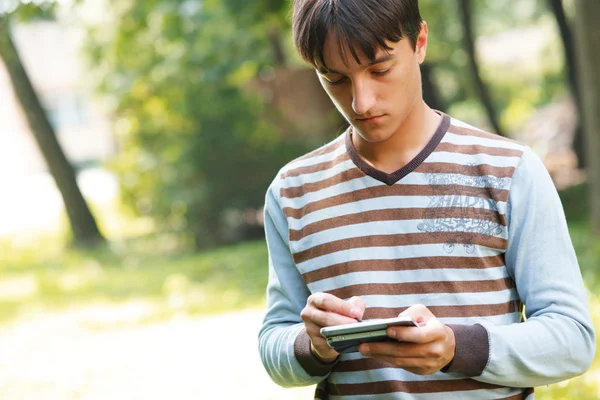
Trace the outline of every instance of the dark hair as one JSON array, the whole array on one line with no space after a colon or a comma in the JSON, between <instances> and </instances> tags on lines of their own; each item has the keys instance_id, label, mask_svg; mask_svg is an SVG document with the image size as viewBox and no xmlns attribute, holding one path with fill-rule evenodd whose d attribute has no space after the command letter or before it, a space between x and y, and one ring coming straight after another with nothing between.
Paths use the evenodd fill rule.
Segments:
<instances>
[{"instance_id":1,"label":"dark hair","mask_svg":"<svg viewBox=\"0 0 600 400\"><path fill-rule=\"evenodd\" d=\"M336 38L342 59L347 63L347 56L344 52L342 44L347 44L354 59L359 62L356 47L360 48L369 60L373 60L378 49L392 50L385 41L398 42L405 36L410 40L414 50L422 21L420 14L417 0L294 0L292 22L293 38L295 45L303 59L317 68L326 67L323 53L325 41L329 33L335 32Z\"/></svg>"}]
</instances>

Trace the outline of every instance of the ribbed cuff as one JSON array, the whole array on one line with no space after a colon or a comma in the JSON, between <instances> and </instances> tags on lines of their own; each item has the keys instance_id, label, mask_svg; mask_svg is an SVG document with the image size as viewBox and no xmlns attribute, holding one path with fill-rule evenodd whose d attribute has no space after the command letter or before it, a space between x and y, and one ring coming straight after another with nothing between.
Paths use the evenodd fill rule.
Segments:
<instances>
[{"instance_id":1,"label":"ribbed cuff","mask_svg":"<svg viewBox=\"0 0 600 400\"><path fill-rule=\"evenodd\" d=\"M463 374L469 377L473 377L481 375L488 362L489 356L489 339L487 331L482 325L476 324L474 325L447 325L453 330L455 338L455 354L453 360L446 366L442 370L442 372L450 372Z\"/></svg>"},{"instance_id":2,"label":"ribbed cuff","mask_svg":"<svg viewBox=\"0 0 600 400\"><path fill-rule=\"evenodd\" d=\"M324 376L330 373L333 367L337 362L337 358L334 362L327 364L322 363L310 352L310 339L305 330L302 330L295 339L294 344L294 350L295 356L299 363L308 374L312 376Z\"/></svg>"}]
</instances>

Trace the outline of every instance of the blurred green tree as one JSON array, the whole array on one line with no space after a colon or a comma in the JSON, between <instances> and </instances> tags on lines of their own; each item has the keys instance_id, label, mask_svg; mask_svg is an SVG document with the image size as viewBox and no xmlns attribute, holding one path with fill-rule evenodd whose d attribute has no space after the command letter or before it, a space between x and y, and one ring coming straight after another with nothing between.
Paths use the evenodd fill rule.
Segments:
<instances>
[{"instance_id":1,"label":"blurred green tree","mask_svg":"<svg viewBox=\"0 0 600 400\"><path fill-rule=\"evenodd\" d=\"M67 159L58 141L55 133L40 102L31 82L24 68L11 36L10 23L11 19L27 20L52 17L55 3L47 2L38 5L31 3L19 3L8 9L0 9L0 57L5 65L17 98L20 104L35 140L45 160L51 174L54 179L63 199L70 224L75 246L92 246L104 241L93 216L77 184L74 169Z\"/></svg>"},{"instance_id":2,"label":"blurred green tree","mask_svg":"<svg viewBox=\"0 0 600 400\"><path fill-rule=\"evenodd\" d=\"M262 228L253 223L262 207L265 192L277 169L296 156L302 154L313 144L296 133L275 109L266 107L259 97L254 80L273 63L274 54L264 42L268 38L239 23L225 4L217 0L195 1L139 0L126 3L113 1L111 7L114 23L92 27L89 51L97 72L101 91L115 100L116 130L122 151L114 165L119 174L124 198L137 212L154 217L161 229L189 233L197 247L208 247L262 235Z\"/></svg>"}]
</instances>

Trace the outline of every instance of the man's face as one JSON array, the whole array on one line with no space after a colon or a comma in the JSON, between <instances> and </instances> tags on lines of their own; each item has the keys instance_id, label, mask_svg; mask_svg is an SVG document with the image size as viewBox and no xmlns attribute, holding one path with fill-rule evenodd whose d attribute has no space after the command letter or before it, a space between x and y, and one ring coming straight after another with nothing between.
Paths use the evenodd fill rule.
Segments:
<instances>
[{"instance_id":1,"label":"man's face","mask_svg":"<svg viewBox=\"0 0 600 400\"><path fill-rule=\"evenodd\" d=\"M422 98L420 69L418 65L424 61L427 41L427 28L424 22L416 44L416 52L409 40L404 38L398 42L386 42L392 50L378 49L374 60L370 60L357 48L360 64L352 57L349 48L345 45L344 52L347 56L347 66L341 56L335 35L329 34L324 47L324 59L328 70L318 70L319 78L324 88L342 115L354 126L355 130L365 141L373 143L383 142L390 138L401 128L416 102Z\"/></svg>"}]
</instances>

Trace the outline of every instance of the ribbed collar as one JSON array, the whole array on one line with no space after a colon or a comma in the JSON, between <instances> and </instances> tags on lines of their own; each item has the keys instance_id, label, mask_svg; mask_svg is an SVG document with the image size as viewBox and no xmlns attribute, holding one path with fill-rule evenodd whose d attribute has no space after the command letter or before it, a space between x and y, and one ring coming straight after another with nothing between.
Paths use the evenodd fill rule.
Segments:
<instances>
[{"instance_id":1,"label":"ribbed collar","mask_svg":"<svg viewBox=\"0 0 600 400\"><path fill-rule=\"evenodd\" d=\"M408 163L397 171L389 174L375 168L367 163L358 153L352 142L352 126L347 130L345 141L347 151L354 164L366 174L388 185L392 185L416 169L435 149L439 144L450 126L450 117L442 112L437 112L443 116L441 121L433 136L424 148Z\"/></svg>"}]
</instances>

